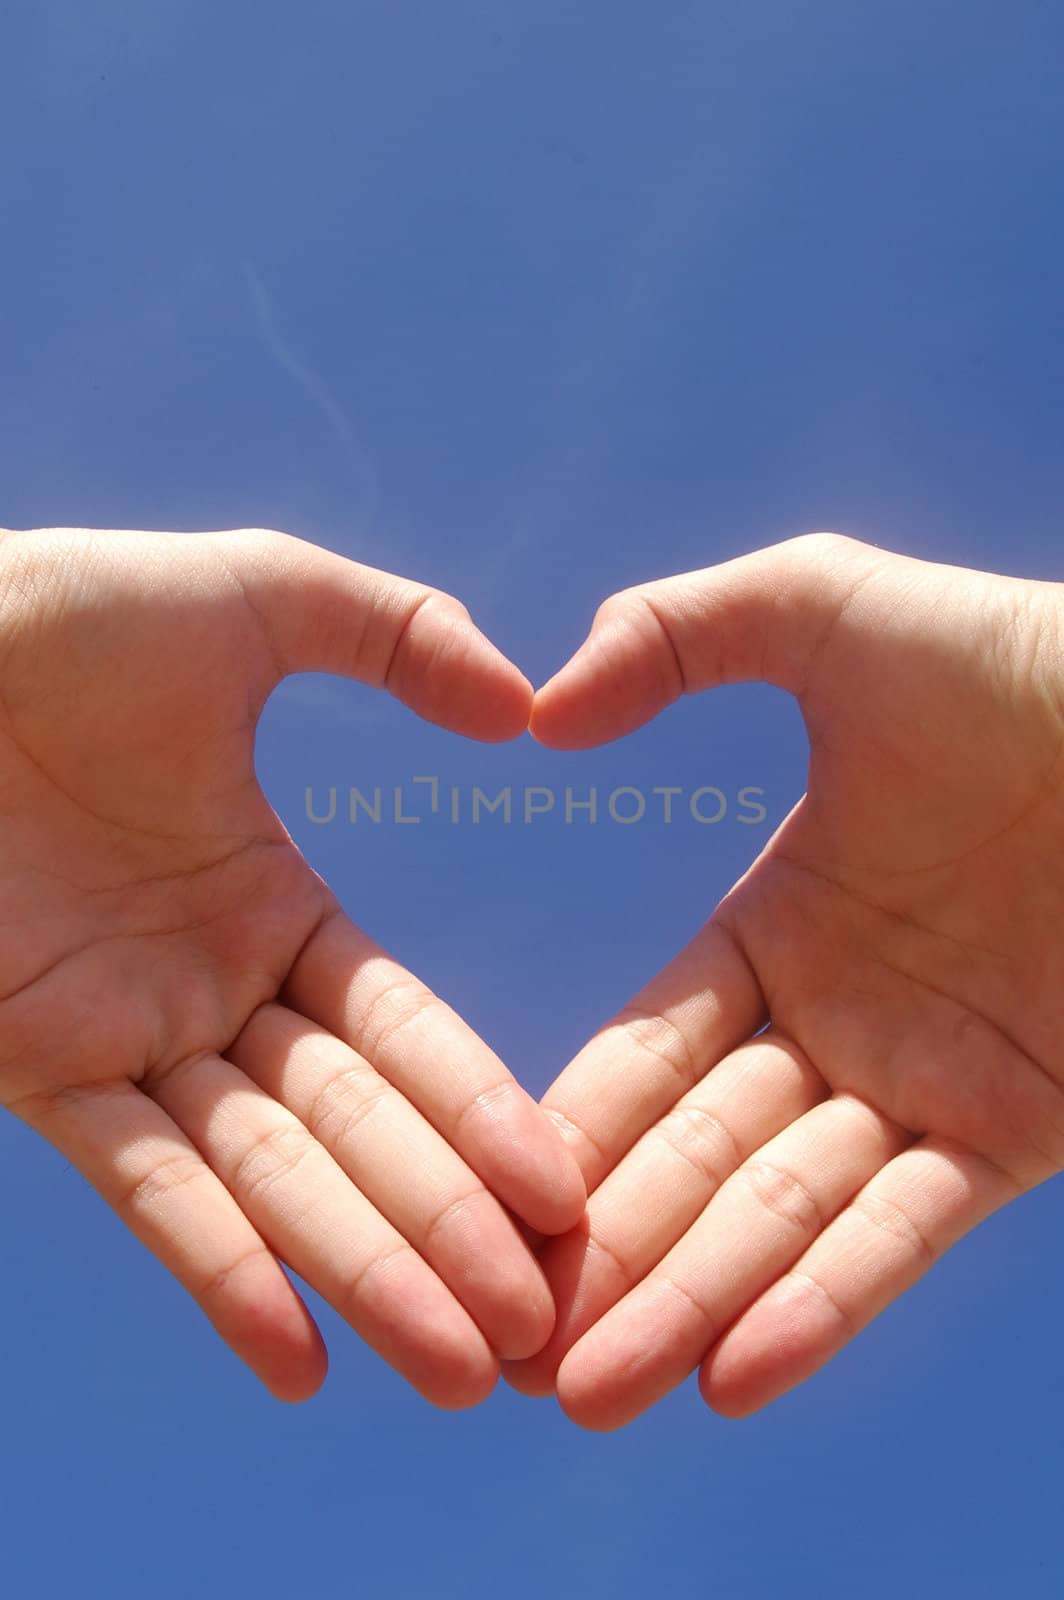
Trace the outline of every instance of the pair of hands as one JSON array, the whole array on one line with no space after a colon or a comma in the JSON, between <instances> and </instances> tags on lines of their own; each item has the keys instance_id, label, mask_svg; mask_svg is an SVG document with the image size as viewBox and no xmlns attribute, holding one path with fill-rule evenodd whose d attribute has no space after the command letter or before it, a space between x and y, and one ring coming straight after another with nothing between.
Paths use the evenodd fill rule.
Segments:
<instances>
[{"instance_id":1,"label":"pair of hands","mask_svg":"<svg viewBox=\"0 0 1064 1600\"><path fill-rule=\"evenodd\" d=\"M1064 1166L1064 857L1064 595L1059 587L921 563L833 535L810 535L705 571L639 586L605 602L582 649L537 695L451 598L267 530L172 535L57 529L0 534L0 1101L68 1157L199 1303L219 1333L279 1399L302 1400L321 1386L327 1359L316 1325L278 1262L284 1260L430 1401L455 1408L482 1400L500 1372L525 1393L555 1392L571 1418L593 1428L624 1424L698 1368L705 1400L729 1416L753 1410L812 1373L974 1223ZM587 748L635 729L680 695L731 681L767 680L798 696L811 745L808 792L693 942L578 1054L538 1107L462 1020L353 925L300 854L256 783L252 744L263 703L288 672L334 671L388 689L422 716L479 740L533 734L554 748Z\"/></svg>"}]
</instances>

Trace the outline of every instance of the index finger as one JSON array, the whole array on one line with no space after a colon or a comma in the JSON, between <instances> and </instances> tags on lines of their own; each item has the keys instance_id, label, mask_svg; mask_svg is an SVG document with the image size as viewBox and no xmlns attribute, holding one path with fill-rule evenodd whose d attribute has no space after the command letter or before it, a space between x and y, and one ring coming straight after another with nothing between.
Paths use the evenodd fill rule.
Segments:
<instances>
[{"instance_id":1,"label":"index finger","mask_svg":"<svg viewBox=\"0 0 1064 1600\"><path fill-rule=\"evenodd\" d=\"M338 907L323 920L295 962L283 990L282 1001L349 1044L420 1111L504 1204L537 1231L554 1235L573 1227L582 1215L587 1194L576 1160L545 1113L514 1079L496 1055L450 1007L352 923Z\"/></svg>"}]
</instances>

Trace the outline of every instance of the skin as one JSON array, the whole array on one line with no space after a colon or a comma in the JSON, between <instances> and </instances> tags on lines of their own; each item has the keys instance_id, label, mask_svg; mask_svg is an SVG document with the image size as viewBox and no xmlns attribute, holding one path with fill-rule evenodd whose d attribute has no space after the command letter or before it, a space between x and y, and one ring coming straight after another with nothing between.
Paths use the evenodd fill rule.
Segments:
<instances>
[{"instance_id":1,"label":"skin","mask_svg":"<svg viewBox=\"0 0 1064 1600\"><path fill-rule=\"evenodd\" d=\"M735 681L765 680L797 695L811 743L807 793L693 942L580 1052L543 1102L578 1157L591 1196L584 1222L540 1252L558 1309L555 1332L541 1354L506 1366L508 1379L528 1394L555 1391L569 1417L591 1429L624 1425L697 1369L702 1397L724 1416L745 1416L811 1375L976 1223L1064 1166L1064 985L1059 930L1064 924L1064 588L910 560L833 534L814 534L708 570L638 586L606 601L579 653L536 695L531 728L542 743L566 750L602 744L643 724L680 695Z\"/></svg>"},{"instance_id":2,"label":"skin","mask_svg":"<svg viewBox=\"0 0 1064 1600\"><path fill-rule=\"evenodd\" d=\"M496 1383L499 1356L522 1358L541 1347L553 1327L552 1297L517 1225L560 1233L581 1216L585 1190L575 1162L549 1120L457 1015L357 929L300 854L259 788L252 763L256 721L271 690L291 671L328 670L388 689L422 716L475 739L506 740L526 728L532 689L474 627L457 600L267 530L188 534L49 529L0 533L0 876L0 1102L60 1150L197 1301L222 1337L277 1398L300 1401L318 1390L327 1369L322 1337L280 1262L297 1272L430 1401L452 1408L481 1401Z\"/></svg>"}]
</instances>

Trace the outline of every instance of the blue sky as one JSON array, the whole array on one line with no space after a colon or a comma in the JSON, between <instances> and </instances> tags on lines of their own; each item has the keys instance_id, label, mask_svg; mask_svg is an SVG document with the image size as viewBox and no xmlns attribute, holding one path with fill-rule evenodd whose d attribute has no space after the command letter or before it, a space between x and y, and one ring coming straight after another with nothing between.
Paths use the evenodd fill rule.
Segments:
<instances>
[{"instance_id":1,"label":"blue sky","mask_svg":"<svg viewBox=\"0 0 1064 1600\"><path fill-rule=\"evenodd\" d=\"M562 661L610 590L822 526L942 561L1062 578L1064 12L1054 1L746 0L744 5L340 0L15 0L0 16L0 523L165 528L275 526L452 590L537 682ZM596 1438L503 1388L472 1414L433 1413L311 1296L332 1351L327 1387L298 1410L271 1403L175 1286L58 1155L8 1117L0 1122L5 1391L0 1476L0 1588L12 1595L488 1596L1058 1595L1064 1190L1050 1184L988 1222L818 1378L753 1421L727 1424L704 1410L691 1384L621 1434ZM259 770L280 815L356 917L459 1008L537 1093L599 1022L696 929L801 791L806 746L796 708L778 691L747 685L684 704L622 744L580 756L463 744L359 687L308 675L279 689L261 725ZM589 826L312 825L304 788L406 784L419 773L456 785L763 787L765 824Z\"/></svg>"}]
</instances>

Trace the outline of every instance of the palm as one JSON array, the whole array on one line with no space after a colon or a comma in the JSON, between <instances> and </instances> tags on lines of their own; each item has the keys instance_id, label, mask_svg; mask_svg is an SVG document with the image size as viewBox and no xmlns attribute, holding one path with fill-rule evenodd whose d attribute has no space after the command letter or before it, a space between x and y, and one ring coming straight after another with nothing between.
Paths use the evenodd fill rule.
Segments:
<instances>
[{"instance_id":1,"label":"palm","mask_svg":"<svg viewBox=\"0 0 1064 1600\"><path fill-rule=\"evenodd\" d=\"M260 1003L276 995L301 946L329 903L326 888L308 869L258 787L252 763L256 715L276 679L263 629L220 563L205 571L201 551L163 544L148 595L139 586L149 536L112 535L57 543L32 626L12 628L4 661L5 703L0 721L5 751L7 902L19 935L0 944L5 1034L24 1029L34 1042L34 1059L23 1084L13 1063L6 1070L30 1096L101 1077L103 1064L135 1082L192 1053L225 1049ZM71 1018L78 1018L78 1052L67 1049Z\"/></svg>"},{"instance_id":2,"label":"palm","mask_svg":"<svg viewBox=\"0 0 1064 1600\"><path fill-rule=\"evenodd\" d=\"M299 853L258 787L253 764L255 725L268 694L288 670L339 670L390 687L418 709L478 737L509 737L525 723L527 686L475 630L457 602L273 534L165 535L56 530L7 536L0 546L2 682L0 726L5 922L0 938L0 1100L67 1154L196 1298L229 1343L281 1398L302 1398L321 1383L325 1357L318 1332L277 1263L286 1260L431 1399L453 1406L481 1398L494 1381L497 1354L527 1353L549 1333L552 1307L541 1277L500 1200L537 1227L568 1226L583 1201L579 1177L546 1123L487 1048L449 1010L354 927Z\"/></svg>"},{"instance_id":3,"label":"palm","mask_svg":"<svg viewBox=\"0 0 1064 1600\"><path fill-rule=\"evenodd\" d=\"M801 1044L833 1090L855 1093L906 1129L958 1140L1029 1183L1057 1168L1060 1141L1050 1154L1048 1116L1064 1132L1064 1111L1053 1086L1064 1085L1064 997L1044 930L1061 924L1064 872L1056 866L1064 823L1064 719L1053 697L1046 623L1029 604L1029 586L920 566L915 574L887 563L872 574L815 656L802 701L812 744L808 792L720 915L748 950L775 1025Z\"/></svg>"},{"instance_id":4,"label":"palm","mask_svg":"<svg viewBox=\"0 0 1064 1600\"><path fill-rule=\"evenodd\" d=\"M1059 668L1056 595L1046 587L926 566L831 538L797 542L709 573L650 585L606 605L585 648L539 699L533 727L549 744L594 744L642 722L680 688L761 676L799 695L811 742L809 791L695 941L567 1069L545 1100L580 1157L591 1192L587 1224L542 1253L560 1312L554 1338L539 1356L510 1370L516 1385L535 1393L554 1383L569 1413L595 1427L625 1422L699 1365L704 1396L721 1410L741 1414L808 1375L983 1215L1064 1166L1064 1007L1045 930L1059 925L1064 906L1062 716L1052 685Z\"/></svg>"}]
</instances>

